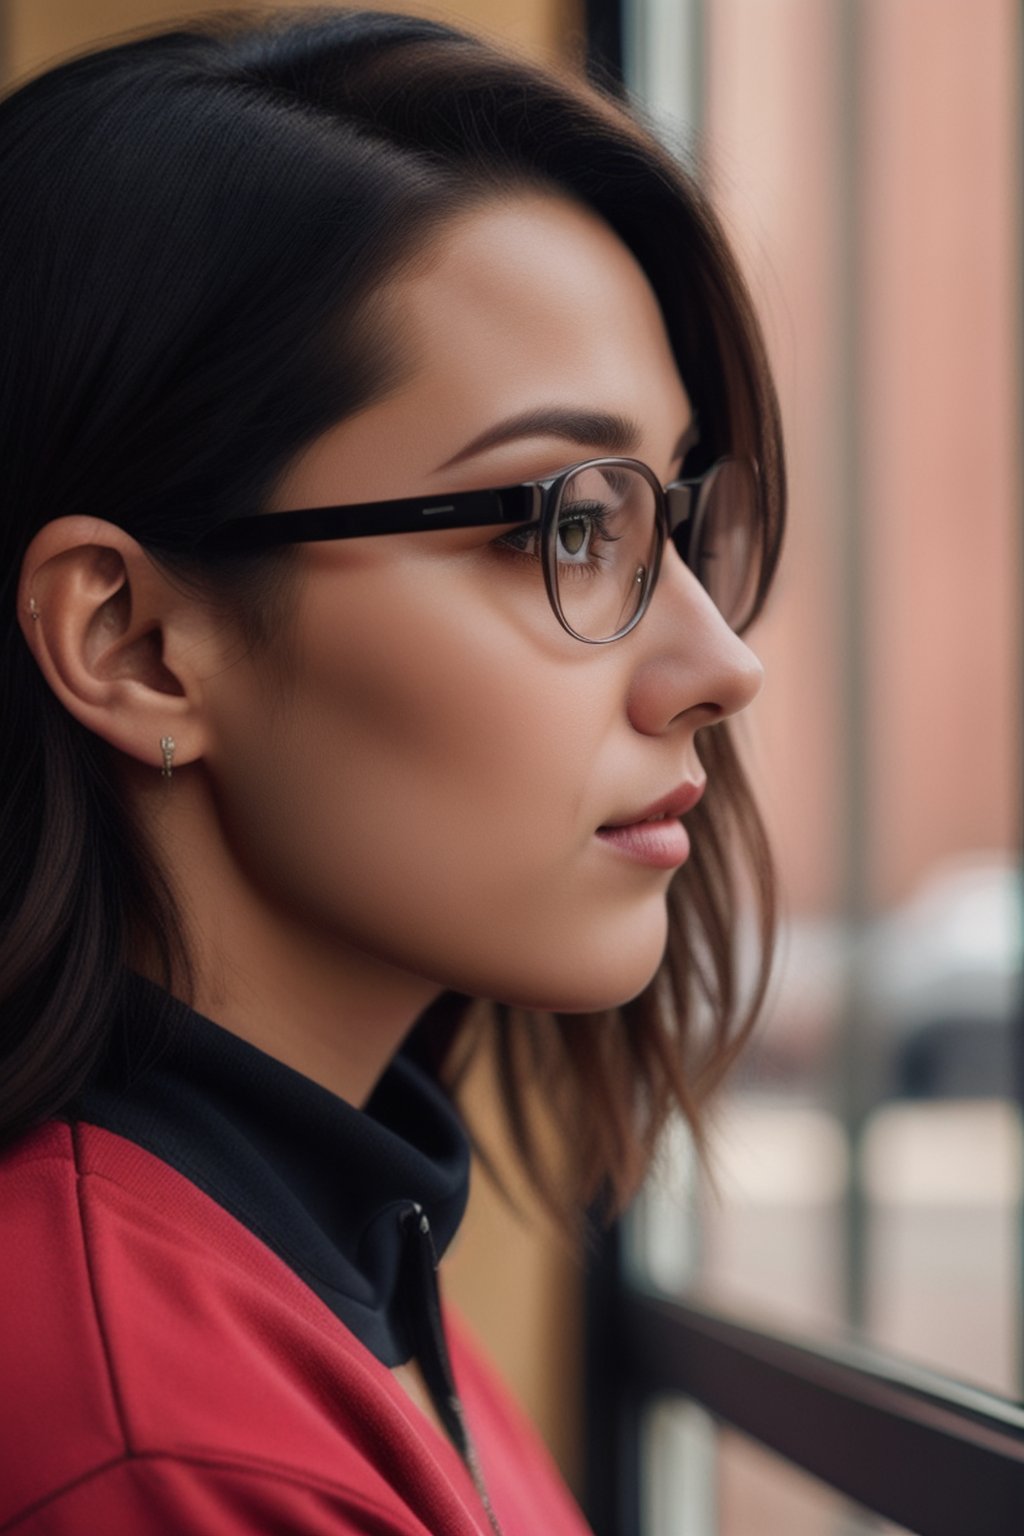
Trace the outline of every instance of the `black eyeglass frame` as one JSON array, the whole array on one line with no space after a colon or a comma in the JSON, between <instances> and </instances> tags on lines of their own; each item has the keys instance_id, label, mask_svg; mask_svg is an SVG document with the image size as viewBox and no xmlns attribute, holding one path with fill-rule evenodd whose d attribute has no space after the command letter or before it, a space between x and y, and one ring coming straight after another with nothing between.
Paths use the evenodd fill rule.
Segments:
<instances>
[{"instance_id":1,"label":"black eyeglass frame","mask_svg":"<svg viewBox=\"0 0 1024 1536\"><path fill-rule=\"evenodd\" d=\"M538 526L543 574L550 605L561 627L574 638L586 644L607 644L626 636L645 615L658 579L665 542L670 537L686 566L700 579L693 553L698 548L711 485L725 465L736 462L750 469L755 487L759 485L757 461L742 455L721 456L701 473L662 485L651 468L633 457L607 456L575 462L552 476L511 486L460 492L429 498L418 497L263 513L228 519L197 540L194 550L229 555L252 554L293 544L432 530L508 525L514 527ZM656 499L655 538L650 562L644 569L638 609L623 628L598 640L578 633L567 621L560 603L557 581L558 554L556 537L563 493L568 482L585 469L624 468L637 472L648 482Z\"/></svg>"}]
</instances>

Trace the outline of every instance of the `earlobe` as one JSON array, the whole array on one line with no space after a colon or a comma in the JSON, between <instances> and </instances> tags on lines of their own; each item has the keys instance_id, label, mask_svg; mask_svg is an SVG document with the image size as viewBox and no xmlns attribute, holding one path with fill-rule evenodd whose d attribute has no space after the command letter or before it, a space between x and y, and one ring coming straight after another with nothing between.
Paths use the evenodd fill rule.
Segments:
<instances>
[{"instance_id":1,"label":"earlobe","mask_svg":"<svg viewBox=\"0 0 1024 1536\"><path fill-rule=\"evenodd\" d=\"M121 529L97 519L60 518L45 526L31 543L23 563L19 599L20 626L44 678L63 705L79 722L121 752L161 770L167 765L162 739L173 736L177 767L201 756L205 745L198 674L168 661L170 652L197 659L196 645L169 645L181 626L195 628L195 605L170 583L138 543Z\"/></svg>"}]
</instances>

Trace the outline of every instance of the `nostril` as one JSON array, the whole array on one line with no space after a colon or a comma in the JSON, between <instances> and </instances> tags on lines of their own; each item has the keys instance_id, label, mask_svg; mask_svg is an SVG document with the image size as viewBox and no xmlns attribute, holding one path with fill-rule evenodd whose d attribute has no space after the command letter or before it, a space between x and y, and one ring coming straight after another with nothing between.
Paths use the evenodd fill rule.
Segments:
<instances>
[{"instance_id":1,"label":"nostril","mask_svg":"<svg viewBox=\"0 0 1024 1536\"><path fill-rule=\"evenodd\" d=\"M682 710L672 719L671 725L684 719L696 730L712 726L728 718L731 711L712 701L705 701Z\"/></svg>"}]
</instances>

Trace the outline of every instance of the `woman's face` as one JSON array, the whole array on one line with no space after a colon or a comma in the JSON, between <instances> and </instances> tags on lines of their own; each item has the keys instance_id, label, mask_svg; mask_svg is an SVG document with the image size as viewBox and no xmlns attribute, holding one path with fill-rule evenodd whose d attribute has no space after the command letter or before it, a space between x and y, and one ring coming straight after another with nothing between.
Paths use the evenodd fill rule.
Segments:
<instances>
[{"instance_id":1,"label":"woman's face","mask_svg":"<svg viewBox=\"0 0 1024 1536\"><path fill-rule=\"evenodd\" d=\"M279 642L223 669L207 683L213 739L207 758L230 847L253 890L289 919L328 938L339 965L378 961L429 984L529 1007L586 1011L620 1003L641 990L657 968L666 938L666 892L675 863L670 829L651 863L652 834L605 836L599 829L636 820L682 785L702 783L697 732L747 705L759 689L762 669L669 547L650 609L633 633L607 646L584 645L560 629L549 607L538 562L510 553L497 527L383 536L300 547L293 618ZM642 457L664 482L675 476L692 414L651 288L631 253L597 216L557 197L531 193L479 205L446 225L429 261L389 285L383 306L408 361L401 383L386 397L328 432L294 463L274 499L280 509L454 492L535 479L602 452Z\"/></svg>"}]
</instances>

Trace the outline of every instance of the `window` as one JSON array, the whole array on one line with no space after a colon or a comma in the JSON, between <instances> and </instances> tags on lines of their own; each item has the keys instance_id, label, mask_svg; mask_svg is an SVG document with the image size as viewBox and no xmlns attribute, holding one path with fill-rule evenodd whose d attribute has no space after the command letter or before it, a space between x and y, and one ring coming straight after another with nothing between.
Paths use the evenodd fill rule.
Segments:
<instances>
[{"instance_id":1,"label":"window","mask_svg":"<svg viewBox=\"0 0 1024 1536\"><path fill-rule=\"evenodd\" d=\"M718 1422L731 1421L913 1530L1004 1531L1023 1527L1021 1360L1021 710L1020 10L1007 0L633 0L620 14L624 76L667 138L693 156L744 259L775 363L791 460L791 535L774 601L754 639L769 674L747 746L781 865L785 912L774 998L757 1040L718 1106L714 1143L717 1190L700 1179L678 1135L595 1284L594 1316L621 1330L617 1385L598 1384L595 1438L613 1411L635 1436L617 1464L606 1440L603 1468L624 1512L645 1505L650 1536L896 1530L830 1496L796 1492L802 1477ZM906 1484L904 1454L921 1445L927 1473L905 1509L877 1500L857 1443ZM976 1476L992 1508L957 1526L951 1489ZM986 1436L994 1461L972 1462ZM714 1409L714 1422L672 1389ZM849 1441L837 1462L828 1435ZM754 1412L760 1371L767 1408ZM773 1479L781 1513L768 1512Z\"/></svg>"}]
</instances>

